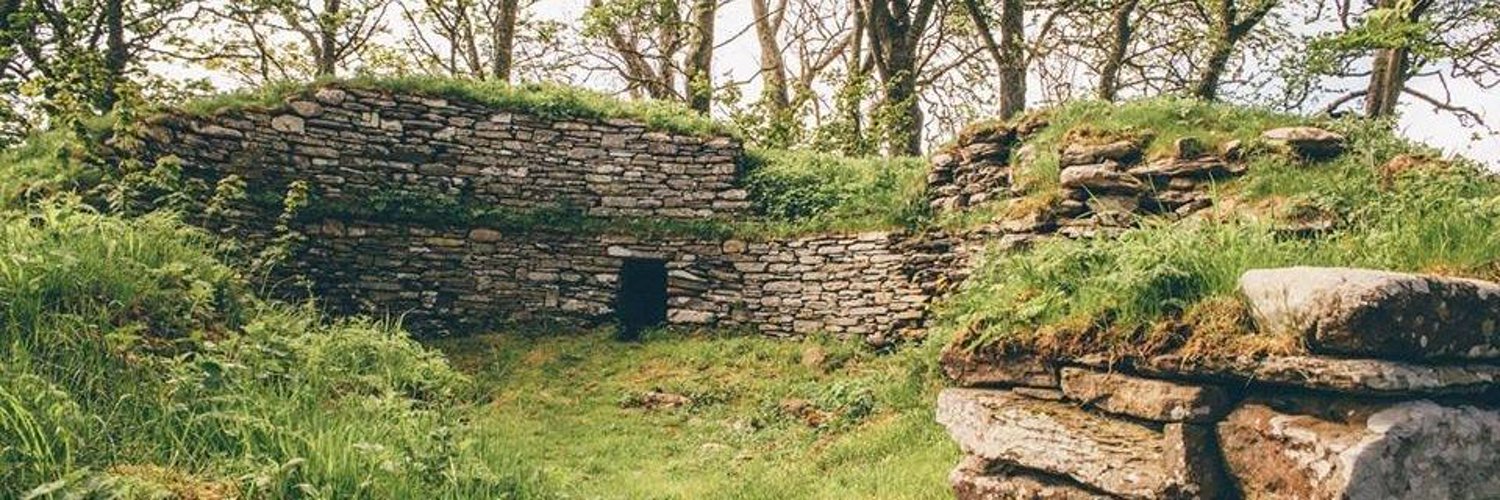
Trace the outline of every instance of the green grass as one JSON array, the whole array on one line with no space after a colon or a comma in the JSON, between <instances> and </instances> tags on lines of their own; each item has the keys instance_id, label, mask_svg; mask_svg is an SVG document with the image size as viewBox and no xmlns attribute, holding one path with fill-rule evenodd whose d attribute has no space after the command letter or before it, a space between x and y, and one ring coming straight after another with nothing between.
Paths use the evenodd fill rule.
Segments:
<instances>
[{"instance_id":1,"label":"green grass","mask_svg":"<svg viewBox=\"0 0 1500 500\"><path fill-rule=\"evenodd\" d=\"M727 125L710 119L675 102L652 100L624 100L600 92L564 85L536 83L512 85L504 82L424 76L403 76L399 77L361 77L305 83L283 82L257 88L226 93L187 102L180 106L180 110L195 115L210 115L241 108L269 108L281 105L288 98L308 93L318 88L331 85L347 88L398 92L467 101L509 111L529 113L552 119L626 119L638 121L655 130L692 135L739 136L739 132Z\"/></svg>"},{"instance_id":2,"label":"green grass","mask_svg":"<svg viewBox=\"0 0 1500 500\"><path fill-rule=\"evenodd\" d=\"M74 203L58 201L0 213L0 447L0 497L156 497L160 495L263 498L507 498L574 497L645 498L945 498L945 474L958 452L930 416L939 383L932 344L881 357L854 343L818 339L796 342L730 334L651 333L642 343L618 343L606 331L514 333L439 341L450 358L412 341L393 325L358 319L327 321L312 306L292 306L257 300L238 271L222 263L215 238L159 212L129 219L97 214ZM695 403L680 409L643 409L628 403L652 389L690 396ZM817 424L779 408L789 399L806 399ZM804 350L823 351L823 364L803 365Z\"/></svg>"},{"instance_id":3,"label":"green grass","mask_svg":"<svg viewBox=\"0 0 1500 500\"><path fill-rule=\"evenodd\" d=\"M1212 103L1182 97L1168 96L1115 103L1100 101L1080 101L1033 112L1046 116L1049 125L1025 140L1035 151L1035 160L1024 168L1017 168L1013 182L1034 196L1049 196L1058 189L1060 147L1072 141L1108 141L1123 138L1143 138L1147 158L1165 155L1179 138L1190 137L1198 139L1212 152L1231 140L1250 141L1267 129L1306 122L1304 118L1253 108Z\"/></svg>"},{"instance_id":4,"label":"green grass","mask_svg":"<svg viewBox=\"0 0 1500 500\"><path fill-rule=\"evenodd\" d=\"M928 218L925 196L927 162L919 158L850 158L835 154L802 151L752 150L747 153L747 172L744 182L749 191L756 213L763 218L761 232L772 234L799 234L837 231L848 232L874 229L913 228L925 223Z\"/></svg>"},{"instance_id":5,"label":"green grass","mask_svg":"<svg viewBox=\"0 0 1500 500\"><path fill-rule=\"evenodd\" d=\"M1247 269L1299 265L1346 266L1444 274L1493 279L1500 278L1500 182L1473 163L1434 162L1399 173L1382 173L1381 166L1399 154L1434 154L1396 137L1384 124L1351 121L1325 124L1349 137L1351 152L1333 161L1309 164L1269 152L1252 157L1246 177L1218 186L1214 195L1221 211L1209 218L1173 223L1150 220L1117 240L1051 241L1025 253L994 253L940 310L941 326L965 344L1067 356L1100 352L1118 355L1148 355L1174 351L1202 356L1302 351L1299 340L1257 332L1244 322L1244 311L1233 291L1238 277ZM1194 132L1212 138L1241 138L1280 121L1268 115L1227 110L1214 113L1220 121L1194 121L1208 128ZM1126 120L1101 119L1089 123L1106 130L1142 129L1151 123L1138 117L1174 116L1178 101L1150 101L1121 106ZM1311 238L1293 236L1280 228L1311 217L1337 221L1333 232ZM1157 126L1164 130L1186 130L1172 122ZM1187 109L1201 111L1201 105L1187 104ZM1141 109L1155 104L1168 110Z\"/></svg>"},{"instance_id":6,"label":"green grass","mask_svg":"<svg viewBox=\"0 0 1500 500\"><path fill-rule=\"evenodd\" d=\"M749 336L654 332L639 343L616 343L605 330L574 335L526 336L511 333L434 341L494 399L489 406L473 416L479 441L508 444L564 496L591 498L949 498L945 476L959 452L931 416L939 382L934 366L936 355L928 348L879 357L852 343L825 340L788 341ZM630 403L652 390L691 397L693 402L685 407L646 409ZM826 416L820 428L780 409L783 400L801 399ZM806 350L820 350L827 356L825 364L809 366L801 361Z\"/></svg>"},{"instance_id":7,"label":"green grass","mask_svg":"<svg viewBox=\"0 0 1500 500\"><path fill-rule=\"evenodd\" d=\"M213 238L159 213L129 220L96 214L74 204L53 201L27 212L0 212L0 497L152 497L163 492L199 491L253 498L313 497L400 497L489 498L540 493L529 471L500 448L480 457L462 417L474 392L467 377L451 369L443 358L411 341L397 327L363 320L324 321L313 308L270 304L252 297L238 272L220 262Z\"/></svg>"}]
</instances>

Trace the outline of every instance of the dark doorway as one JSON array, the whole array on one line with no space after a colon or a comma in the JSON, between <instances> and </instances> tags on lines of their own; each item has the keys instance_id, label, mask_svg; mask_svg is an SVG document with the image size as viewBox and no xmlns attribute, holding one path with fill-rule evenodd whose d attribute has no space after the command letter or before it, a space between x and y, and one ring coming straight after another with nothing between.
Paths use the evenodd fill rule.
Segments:
<instances>
[{"instance_id":1,"label":"dark doorway","mask_svg":"<svg viewBox=\"0 0 1500 500\"><path fill-rule=\"evenodd\" d=\"M667 277L665 261L656 259L625 259L621 268L618 293L616 300L616 311L620 325L619 336L622 340L638 340L643 329L657 326L665 322L667 313Z\"/></svg>"}]
</instances>

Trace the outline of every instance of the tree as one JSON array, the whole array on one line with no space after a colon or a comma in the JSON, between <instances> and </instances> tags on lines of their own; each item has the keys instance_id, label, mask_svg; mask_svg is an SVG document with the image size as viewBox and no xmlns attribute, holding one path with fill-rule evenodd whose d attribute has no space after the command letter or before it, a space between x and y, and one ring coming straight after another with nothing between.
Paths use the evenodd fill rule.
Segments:
<instances>
[{"instance_id":1,"label":"tree","mask_svg":"<svg viewBox=\"0 0 1500 500\"><path fill-rule=\"evenodd\" d=\"M716 0L695 0L692 9L692 37L690 51L687 57L686 71L687 101L690 108L704 114L708 113L712 104L713 86L711 74L714 45L714 26L717 4Z\"/></svg>"},{"instance_id":2,"label":"tree","mask_svg":"<svg viewBox=\"0 0 1500 500\"><path fill-rule=\"evenodd\" d=\"M113 111L127 93L137 91L126 87L156 86L161 82L145 71L145 63L168 55L165 48L175 32L192 23L198 15L194 0L0 0L0 89L5 93L5 133L11 140L32 128L49 124L51 119L64 115L104 114Z\"/></svg>"},{"instance_id":3,"label":"tree","mask_svg":"<svg viewBox=\"0 0 1500 500\"><path fill-rule=\"evenodd\" d=\"M1026 59L1024 37L1024 9L1022 0L1002 0L1001 11L1000 38L998 42L990 29L987 15L976 0L963 0L964 8L975 25L987 51L991 56L997 69L998 114L1002 118L1008 118L1024 111L1026 95Z\"/></svg>"},{"instance_id":4,"label":"tree","mask_svg":"<svg viewBox=\"0 0 1500 500\"><path fill-rule=\"evenodd\" d=\"M1280 0L1198 0L1197 4L1204 19L1209 25L1208 46L1190 92L1193 96L1207 100L1213 100L1217 98L1221 81L1236 47L1278 4Z\"/></svg>"},{"instance_id":5,"label":"tree","mask_svg":"<svg viewBox=\"0 0 1500 500\"><path fill-rule=\"evenodd\" d=\"M718 4L715 0L696 0L686 9L676 0L626 0L614 1L592 0L585 16L584 37L604 44L609 50L600 57L607 68L625 80L626 88L632 95L684 102L697 111L708 113L715 87L711 77L713 52L715 48L714 25Z\"/></svg>"},{"instance_id":6,"label":"tree","mask_svg":"<svg viewBox=\"0 0 1500 500\"><path fill-rule=\"evenodd\" d=\"M413 11L403 1L400 5L413 31L408 46L420 62L449 75L509 81L515 63L514 52L519 15L523 6L519 0L422 0L421 10Z\"/></svg>"},{"instance_id":7,"label":"tree","mask_svg":"<svg viewBox=\"0 0 1500 500\"><path fill-rule=\"evenodd\" d=\"M1107 49L1102 65L1100 66L1096 92L1098 98L1107 101L1115 100L1119 90L1120 69L1124 66L1133 35L1133 17L1141 0L1120 0L1111 11L1111 18Z\"/></svg>"},{"instance_id":8,"label":"tree","mask_svg":"<svg viewBox=\"0 0 1500 500\"><path fill-rule=\"evenodd\" d=\"M883 111L887 148L891 154L906 155L917 155L921 153L923 117L917 94L918 74L919 70L918 47L937 6L937 0L919 0L913 5L910 0L868 0L867 21L865 27L873 63L882 85Z\"/></svg>"},{"instance_id":9,"label":"tree","mask_svg":"<svg viewBox=\"0 0 1500 500\"><path fill-rule=\"evenodd\" d=\"M391 0L246 0L227 3L208 9L220 21L221 35L204 44L197 44L198 58L216 69L226 69L253 83L259 84L279 80L304 80L313 77L332 77L370 50L372 40L385 30L385 17ZM296 57L298 44L305 57Z\"/></svg>"},{"instance_id":10,"label":"tree","mask_svg":"<svg viewBox=\"0 0 1500 500\"><path fill-rule=\"evenodd\" d=\"M1453 82L1462 81L1482 89L1493 89L1500 85L1500 5L1484 2L1440 2L1433 0L1378 0L1368 11L1356 14L1340 8L1342 31L1317 39L1312 44L1308 64L1316 74L1338 77L1359 77L1366 81L1362 87L1348 91L1325 106L1324 112L1335 112L1343 105L1364 97L1363 111L1368 118L1394 117L1404 98L1411 98L1436 110L1450 114L1467 124L1485 125L1481 115L1457 99L1448 89ZM1424 92L1424 88L1439 88L1442 93Z\"/></svg>"}]
</instances>

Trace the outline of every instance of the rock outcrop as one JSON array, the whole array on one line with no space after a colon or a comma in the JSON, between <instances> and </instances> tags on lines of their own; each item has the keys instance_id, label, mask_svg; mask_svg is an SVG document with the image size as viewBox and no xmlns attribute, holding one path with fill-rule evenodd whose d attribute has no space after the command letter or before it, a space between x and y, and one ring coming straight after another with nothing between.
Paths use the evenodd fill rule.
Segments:
<instances>
[{"instance_id":1,"label":"rock outcrop","mask_svg":"<svg viewBox=\"0 0 1500 500\"><path fill-rule=\"evenodd\" d=\"M1315 352L1294 356L1116 359L1104 356L1052 359L1017 354L995 355L951 349L943 357L944 372L961 388L948 389L939 396L937 417L968 456L949 478L962 498L1092 498L1092 494L1124 498L1218 498L1355 499L1402 498L1483 499L1500 492L1500 362L1487 354L1494 338L1482 332L1485 319L1498 317L1488 306L1494 283L1363 270L1252 270L1240 281L1264 328L1293 328Z\"/></svg>"},{"instance_id":2,"label":"rock outcrop","mask_svg":"<svg viewBox=\"0 0 1500 500\"><path fill-rule=\"evenodd\" d=\"M1390 404L1375 403L1329 407L1321 402L1282 405L1293 409L1276 409L1277 404L1249 400L1218 425L1226 464L1247 498L1434 499L1467 499L1490 498L1500 492L1500 411L1479 409L1471 406L1443 406L1424 399Z\"/></svg>"},{"instance_id":3,"label":"rock outcrop","mask_svg":"<svg viewBox=\"0 0 1500 500\"><path fill-rule=\"evenodd\" d=\"M1243 276L1238 284L1261 328L1296 335L1314 352L1351 356L1397 359L1463 358L1480 359L1500 357L1500 285L1474 280L1357 269L1298 267L1252 271Z\"/></svg>"}]
</instances>

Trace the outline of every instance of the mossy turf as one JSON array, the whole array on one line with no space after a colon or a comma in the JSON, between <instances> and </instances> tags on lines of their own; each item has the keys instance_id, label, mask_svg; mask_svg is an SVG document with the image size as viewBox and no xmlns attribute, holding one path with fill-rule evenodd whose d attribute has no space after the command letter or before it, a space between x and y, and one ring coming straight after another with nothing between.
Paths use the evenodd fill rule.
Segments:
<instances>
[{"instance_id":1,"label":"mossy turf","mask_svg":"<svg viewBox=\"0 0 1500 500\"><path fill-rule=\"evenodd\" d=\"M578 87L539 83L515 84L493 81L424 76L362 77L320 80L312 82L280 82L252 89L230 92L189 101L175 108L191 115L205 116L243 108L271 108L282 105L288 98L309 93L319 88L330 86L420 95L466 101L504 110L528 113L551 119L627 119L641 122L649 129L680 134L739 137L738 131L675 102L652 100L624 100L607 94Z\"/></svg>"},{"instance_id":2,"label":"mossy turf","mask_svg":"<svg viewBox=\"0 0 1500 500\"><path fill-rule=\"evenodd\" d=\"M637 344L612 341L609 332L600 330L567 335L526 336L509 333L432 342L488 392L492 402L471 416L477 441L494 444L539 471L541 482L564 496L579 498L950 498L945 473L960 453L931 417L935 395L940 386L933 352L918 349L882 357L855 344L828 340L787 341L735 334L652 332ZM692 402L682 406L649 408L639 402L652 391L688 397Z\"/></svg>"}]
</instances>

